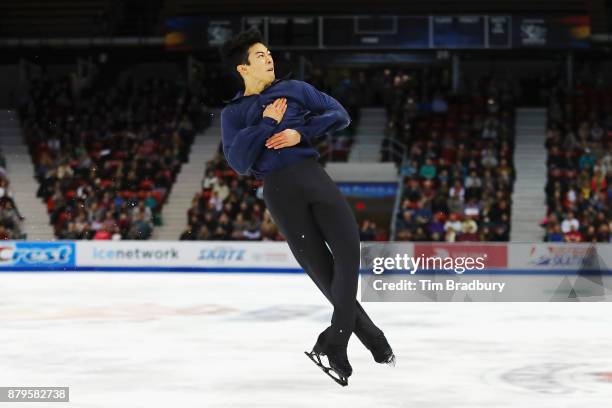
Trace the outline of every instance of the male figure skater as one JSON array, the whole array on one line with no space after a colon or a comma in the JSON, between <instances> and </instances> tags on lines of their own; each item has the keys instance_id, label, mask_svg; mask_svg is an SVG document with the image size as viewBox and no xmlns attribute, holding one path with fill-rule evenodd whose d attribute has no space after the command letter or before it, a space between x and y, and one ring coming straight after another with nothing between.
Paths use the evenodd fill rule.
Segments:
<instances>
[{"instance_id":1,"label":"male figure skater","mask_svg":"<svg viewBox=\"0 0 612 408\"><path fill-rule=\"evenodd\" d=\"M221 112L223 152L230 166L240 174L251 175L264 181L264 200L277 226L286 239L293 254L298 262L333 305L331 325L320 334L312 351L306 354L334 380L344 386L353 371L345 351L352 331L371 352L376 362L391 364L395 363L395 356L382 331L375 326L356 299L360 252L359 233L355 217L346 201L333 181L316 160L320 156L314 146L316 137L342 129L349 125L350 119L345 109L333 98L302 81L275 78L273 59L257 30L249 30L238 34L222 46L223 57L235 74L240 74L246 89L238 93ZM327 355L329 367L322 365L320 355Z\"/></svg>"}]
</instances>

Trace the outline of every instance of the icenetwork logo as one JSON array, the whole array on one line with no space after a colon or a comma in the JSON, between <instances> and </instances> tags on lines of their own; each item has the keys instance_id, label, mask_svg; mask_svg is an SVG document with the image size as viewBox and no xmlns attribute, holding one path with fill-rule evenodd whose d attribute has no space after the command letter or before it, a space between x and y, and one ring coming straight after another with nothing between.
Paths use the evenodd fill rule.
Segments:
<instances>
[{"instance_id":1,"label":"icenetwork logo","mask_svg":"<svg viewBox=\"0 0 612 408\"><path fill-rule=\"evenodd\" d=\"M74 263L74 248L72 244L55 244L51 243L39 244L8 244L0 245L0 265L4 266L7 265L15 266L24 265L30 266L41 265L45 266L56 265L70 265Z\"/></svg>"},{"instance_id":2,"label":"icenetwork logo","mask_svg":"<svg viewBox=\"0 0 612 408\"><path fill-rule=\"evenodd\" d=\"M93 248L93 258L99 260L175 260L179 258L179 252L177 248L159 249L143 249L139 248L127 249L111 249Z\"/></svg>"}]
</instances>

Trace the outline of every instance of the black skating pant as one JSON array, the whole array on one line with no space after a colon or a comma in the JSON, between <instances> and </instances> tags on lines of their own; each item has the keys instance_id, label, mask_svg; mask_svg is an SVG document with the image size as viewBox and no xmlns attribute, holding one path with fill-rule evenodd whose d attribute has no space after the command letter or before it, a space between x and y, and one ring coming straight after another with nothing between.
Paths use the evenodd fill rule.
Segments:
<instances>
[{"instance_id":1,"label":"black skating pant","mask_svg":"<svg viewBox=\"0 0 612 408\"><path fill-rule=\"evenodd\" d=\"M264 200L274 221L287 241L290 248L297 261L333 305L333 312L331 324L323 333L327 345L346 346L353 330L363 344L369 349L373 338L384 335L373 323L356 299L360 258L360 244L358 226L354 215L347 202L336 185L315 158L307 158L264 176Z\"/></svg>"}]
</instances>

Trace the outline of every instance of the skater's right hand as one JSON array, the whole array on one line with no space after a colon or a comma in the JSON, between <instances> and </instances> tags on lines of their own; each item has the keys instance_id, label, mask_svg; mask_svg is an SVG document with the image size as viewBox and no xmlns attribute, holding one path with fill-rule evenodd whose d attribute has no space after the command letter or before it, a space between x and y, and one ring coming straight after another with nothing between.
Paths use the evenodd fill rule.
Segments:
<instances>
[{"instance_id":1,"label":"skater's right hand","mask_svg":"<svg viewBox=\"0 0 612 408\"><path fill-rule=\"evenodd\" d=\"M268 105L263 112L263 117L269 117L275 120L279 123L281 122L287 107L287 102L286 98L277 98L273 103Z\"/></svg>"}]
</instances>

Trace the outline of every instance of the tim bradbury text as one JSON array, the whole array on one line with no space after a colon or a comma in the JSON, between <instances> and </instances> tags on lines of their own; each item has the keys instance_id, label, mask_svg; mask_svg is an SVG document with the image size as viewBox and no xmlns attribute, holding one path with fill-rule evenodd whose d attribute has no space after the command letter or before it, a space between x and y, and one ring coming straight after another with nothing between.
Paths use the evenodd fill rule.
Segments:
<instances>
[{"instance_id":1,"label":"tim bradbury text","mask_svg":"<svg viewBox=\"0 0 612 408\"><path fill-rule=\"evenodd\" d=\"M505 283L501 282L483 282L477 279L470 282L459 282L449 279L442 282L435 282L431 280L425 279L414 281L403 279L396 282L384 282L381 278L373 281L373 288L377 291L413 291L417 290L424 291L440 291L444 290L451 291L495 291L501 293L505 287Z\"/></svg>"}]
</instances>

